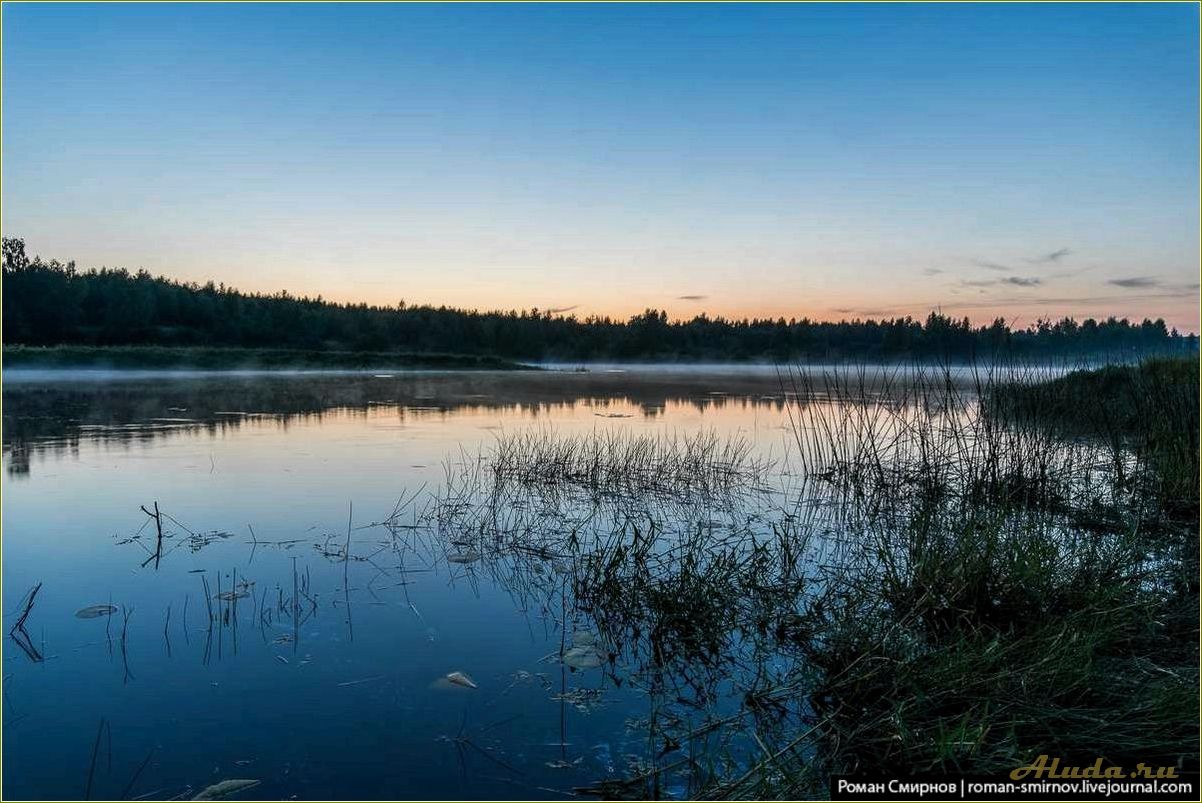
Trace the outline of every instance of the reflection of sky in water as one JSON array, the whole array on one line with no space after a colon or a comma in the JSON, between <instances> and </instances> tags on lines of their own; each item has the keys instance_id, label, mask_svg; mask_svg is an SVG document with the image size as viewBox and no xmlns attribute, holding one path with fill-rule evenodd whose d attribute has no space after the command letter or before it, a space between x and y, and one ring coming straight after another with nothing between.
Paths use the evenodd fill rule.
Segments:
<instances>
[{"instance_id":1,"label":"reflection of sky in water","mask_svg":"<svg viewBox=\"0 0 1202 803\"><path fill-rule=\"evenodd\" d=\"M642 681L631 677L619 690L596 669L565 673L554 657L560 647L558 598L522 598L475 566L424 565L421 555L407 555L404 574L381 529L354 530L351 554L373 561L331 561L313 548L328 533L341 545L352 502L356 527L385 518L400 495L442 482L444 458L465 449L470 455L498 431L548 424L563 432L618 428L651 433L694 432L702 427L749 436L760 454L780 455L791 437L774 373L749 376L475 377L426 375L366 381L362 376L242 380L232 388L216 378L58 386L15 383L5 387L4 602L6 628L22 595L37 581L44 584L26 628L46 660L35 665L9 641L5 650L5 797L78 797L84 793L97 725L102 716L112 725L112 770L103 743L93 779L93 797L120 796L151 749L154 754L127 794L174 794L228 778L263 779L255 797L563 797L572 787L629 772L627 756L644 761L666 749L626 722L651 711ZM138 566L147 555L137 543L117 544L144 525L139 506L156 502L189 530L233 532L195 553L174 539L159 571ZM204 592L198 568L229 590L232 572L255 583L255 597L238 601L237 632L220 627L206 645ZM277 641L291 627L274 616L269 628L257 611L291 595L293 559L317 600L316 612L299 627L297 642ZM133 609L128 625L127 678L120 648L121 618L78 619L76 609L110 601ZM454 669L469 673L480 686L473 691L434 682ZM350 614L343 599L343 568L349 580ZM693 713L699 725L721 702ZM571 704L551 699L566 689ZM249 526L262 544L253 551Z\"/></svg>"}]
</instances>

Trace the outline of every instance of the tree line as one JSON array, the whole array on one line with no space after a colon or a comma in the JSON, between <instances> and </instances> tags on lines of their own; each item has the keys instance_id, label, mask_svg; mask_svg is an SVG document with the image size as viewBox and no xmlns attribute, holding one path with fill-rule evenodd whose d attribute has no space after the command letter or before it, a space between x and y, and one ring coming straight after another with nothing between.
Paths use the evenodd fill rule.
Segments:
<instances>
[{"instance_id":1,"label":"tree line","mask_svg":"<svg viewBox=\"0 0 1202 803\"><path fill-rule=\"evenodd\" d=\"M924 321L908 317L830 322L807 319L730 319L700 315L688 320L669 320L665 311L651 309L629 318L557 316L539 309L484 312L432 306L345 304L281 293L246 293L211 281L201 286L123 269L78 270L73 263L27 257L22 239L3 238L3 336L5 344L114 346L121 345L196 346L481 354L528 360L667 359L714 360L780 359L806 357L817 359L978 358L1000 353L1019 356L1043 356L1197 351L1198 336L1170 330L1162 319L1134 322L1124 318L1043 320L1015 330L1000 318L983 327L933 311Z\"/></svg>"}]
</instances>

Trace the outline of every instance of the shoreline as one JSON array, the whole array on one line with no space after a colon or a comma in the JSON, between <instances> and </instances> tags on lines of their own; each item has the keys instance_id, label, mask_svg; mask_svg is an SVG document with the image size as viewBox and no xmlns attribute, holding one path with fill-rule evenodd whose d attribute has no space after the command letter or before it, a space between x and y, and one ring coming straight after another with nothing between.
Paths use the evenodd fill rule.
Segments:
<instances>
[{"instance_id":1,"label":"shoreline","mask_svg":"<svg viewBox=\"0 0 1202 803\"><path fill-rule=\"evenodd\" d=\"M462 354L395 352L327 351L312 350L153 346L38 346L4 345L3 350L3 370L80 370L261 371L482 370L519 371L539 370L532 366L492 356Z\"/></svg>"},{"instance_id":2,"label":"shoreline","mask_svg":"<svg viewBox=\"0 0 1202 803\"><path fill-rule=\"evenodd\" d=\"M369 351L193 346L91 346L69 345L39 346L4 344L2 368L6 371L45 371L250 372L256 373L326 371L522 371L563 373L716 372L777 371L803 368L836 370L869 366L920 369L986 369L992 365L1012 367L1049 366L1063 371L1087 369L1116 364L1134 364L1145 358L1192 356L1198 352L1096 353L1008 356L967 360L897 355L866 357L797 355L774 358L765 355L742 359L723 359L712 356L667 356L657 359L644 356L627 359L607 357L573 360L559 358L518 360L491 355L435 352Z\"/></svg>"}]
</instances>

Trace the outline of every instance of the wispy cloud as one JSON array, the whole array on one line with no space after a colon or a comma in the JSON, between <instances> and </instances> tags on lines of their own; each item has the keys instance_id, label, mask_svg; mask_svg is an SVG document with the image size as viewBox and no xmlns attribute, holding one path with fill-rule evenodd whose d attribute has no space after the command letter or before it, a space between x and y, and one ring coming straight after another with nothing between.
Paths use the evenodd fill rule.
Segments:
<instances>
[{"instance_id":1,"label":"wispy cloud","mask_svg":"<svg viewBox=\"0 0 1202 803\"><path fill-rule=\"evenodd\" d=\"M1153 277L1143 276L1121 278L1109 280L1108 284L1127 289L1140 289L1151 288L1159 286L1160 282Z\"/></svg>"},{"instance_id":2,"label":"wispy cloud","mask_svg":"<svg viewBox=\"0 0 1202 803\"><path fill-rule=\"evenodd\" d=\"M681 295L677 297L678 300L697 301L708 299L708 295Z\"/></svg>"},{"instance_id":3,"label":"wispy cloud","mask_svg":"<svg viewBox=\"0 0 1202 803\"><path fill-rule=\"evenodd\" d=\"M1023 262L1034 265L1056 263L1060 262L1073 253L1069 248L1061 248L1054 251L1032 257L1023 258ZM978 259L973 261L974 266L993 271L1002 272L1011 272L1013 267L1003 263L987 260Z\"/></svg>"},{"instance_id":4,"label":"wispy cloud","mask_svg":"<svg viewBox=\"0 0 1202 803\"><path fill-rule=\"evenodd\" d=\"M934 268L927 268L922 271L922 275L929 276L933 276L938 275L943 273L942 269Z\"/></svg>"},{"instance_id":5,"label":"wispy cloud","mask_svg":"<svg viewBox=\"0 0 1202 803\"><path fill-rule=\"evenodd\" d=\"M1110 307L1117 303L1128 303L1136 301L1150 301L1180 298L1180 292L1148 292L1101 296L1093 295L1030 297L1005 296L965 300L946 300L905 303L898 303L895 309L906 311L921 311L939 308L955 309L996 308L1002 306L1038 307L1060 307L1072 305L1103 305Z\"/></svg>"},{"instance_id":6,"label":"wispy cloud","mask_svg":"<svg viewBox=\"0 0 1202 803\"><path fill-rule=\"evenodd\" d=\"M843 315L852 315L878 318L890 316L893 313L889 310L869 308L863 308L845 307L843 308L834 308L833 311Z\"/></svg>"},{"instance_id":7,"label":"wispy cloud","mask_svg":"<svg viewBox=\"0 0 1202 803\"><path fill-rule=\"evenodd\" d=\"M1032 264L1036 264L1053 263L1058 262L1071 254L1071 250L1067 248L1061 248L1054 251L1024 260Z\"/></svg>"},{"instance_id":8,"label":"wispy cloud","mask_svg":"<svg viewBox=\"0 0 1202 803\"><path fill-rule=\"evenodd\" d=\"M579 305L571 305L571 306L555 308L550 308L544 311L553 314L558 314L568 312L577 309Z\"/></svg>"},{"instance_id":9,"label":"wispy cloud","mask_svg":"<svg viewBox=\"0 0 1202 803\"><path fill-rule=\"evenodd\" d=\"M1022 287L1032 287L1042 285L1043 279L1036 277L1027 277L1011 276L998 280L1002 283Z\"/></svg>"}]
</instances>

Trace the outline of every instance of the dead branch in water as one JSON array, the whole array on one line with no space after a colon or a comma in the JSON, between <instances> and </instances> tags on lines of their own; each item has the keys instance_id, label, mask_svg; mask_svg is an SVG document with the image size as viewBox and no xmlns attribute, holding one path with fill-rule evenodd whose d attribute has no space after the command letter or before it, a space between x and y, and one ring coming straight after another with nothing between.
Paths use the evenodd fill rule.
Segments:
<instances>
[{"instance_id":1,"label":"dead branch in water","mask_svg":"<svg viewBox=\"0 0 1202 803\"><path fill-rule=\"evenodd\" d=\"M43 583L39 582L27 593L24 599L22 612L14 625L10 630L10 634L16 630L23 630L25 622L29 615L35 602L37 595Z\"/></svg>"},{"instance_id":2,"label":"dead branch in water","mask_svg":"<svg viewBox=\"0 0 1202 803\"><path fill-rule=\"evenodd\" d=\"M157 532L156 547L154 552L142 565L144 568L153 559L156 571L158 569L162 554L162 542L163 538L162 521L162 514L159 509L157 501L154 501L154 512L149 511L145 506L141 506L141 510L155 522Z\"/></svg>"},{"instance_id":3,"label":"dead branch in water","mask_svg":"<svg viewBox=\"0 0 1202 803\"><path fill-rule=\"evenodd\" d=\"M127 647L128 624L133 612L133 607L122 605L123 621L123 625L120 643L123 662L124 676L123 683L128 683L128 681L134 677L130 671L128 666Z\"/></svg>"},{"instance_id":4,"label":"dead branch in water","mask_svg":"<svg viewBox=\"0 0 1202 803\"><path fill-rule=\"evenodd\" d=\"M31 639L25 628L26 621L31 612L42 584L38 582L23 598L22 612L8 633L14 641L31 660L36 663L43 661L43 655L33 644Z\"/></svg>"},{"instance_id":5,"label":"dead branch in water","mask_svg":"<svg viewBox=\"0 0 1202 803\"><path fill-rule=\"evenodd\" d=\"M155 752L156 747L151 747L145 758L123 790L119 799L128 799L134 785L147 765L148 765Z\"/></svg>"},{"instance_id":6,"label":"dead branch in water","mask_svg":"<svg viewBox=\"0 0 1202 803\"><path fill-rule=\"evenodd\" d=\"M101 738L107 733L108 741L109 769L111 773L111 756L112 752L111 735L111 728L108 724L106 719L102 717L99 723L97 733L94 742L85 792L84 800L90 800L93 785L93 781Z\"/></svg>"}]
</instances>

